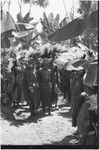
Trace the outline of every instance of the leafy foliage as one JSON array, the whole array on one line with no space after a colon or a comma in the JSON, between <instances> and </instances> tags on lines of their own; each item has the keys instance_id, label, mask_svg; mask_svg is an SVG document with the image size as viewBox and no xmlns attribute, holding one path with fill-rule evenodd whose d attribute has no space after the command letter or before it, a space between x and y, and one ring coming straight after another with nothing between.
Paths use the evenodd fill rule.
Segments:
<instances>
[{"instance_id":1,"label":"leafy foliage","mask_svg":"<svg viewBox=\"0 0 100 150\"><path fill-rule=\"evenodd\" d=\"M40 34L43 40L43 42L44 44L46 40L47 43L48 39L48 36L55 31L60 28L60 15L58 14L54 17L53 13L50 13L47 18L47 16L46 15L44 11L43 15L43 19L40 20L42 25L42 30L41 34Z\"/></svg>"},{"instance_id":2,"label":"leafy foliage","mask_svg":"<svg viewBox=\"0 0 100 150\"><path fill-rule=\"evenodd\" d=\"M81 14L85 14L90 12L91 11L97 10L98 8L98 1L87 1L79 0L79 4L80 6L78 10L79 13Z\"/></svg>"},{"instance_id":3,"label":"leafy foliage","mask_svg":"<svg viewBox=\"0 0 100 150\"><path fill-rule=\"evenodd\" d=\"M61 51L57 57L56 56L55 63L59 66L57 67L61 67L65 64L71 61L75 60L82 59L85 54L87 59L88 59L88 51L90 50L85 48L87 47L83 48L85 47L80 47L76 46L76 47L67 48L64 46L60 46L62 47L61 50Z\"/></svg>"},{"instance_id":4,"label":"leafy foliage","mask_svg":"<svg viewBox=\"0 0 100 150\"><path fill-rule=\"evenodd\" d=\"M39 6L44 8L48 6L49 2L48 4L48 0L22 0L25 2L23 3L28 3L35 4Z\"/></svg>"},{"instance_id":5,"label":"leafy foliage","mask_svg":"<svg viewBox=\"0 0 100 150\"><path fill-rule=\"evenodd\" d=\"M89 48L91 48L95 51L98 51L98 29L90 29L84 33L81 38L81 42L85 44L83 45L85 45ZM90 12L98 9L98 2L96 1L84 1L80 0L79 3L80 1L80 9L79 7L78 12L82 14L86 14Z\"/></svg>"},{"instance_id":6,"label":"leafy foliage","mask_svg":"<svg viewBox=\"0 0 100 150\"><path fill-rule=\"evenodd\" d=\"M29 47L31 47L35 48L37 46L36 42L37 36L38 38L38 33L36 29L35 28L37 24L37 23L32 24L34 25L34 28L30 31L28 35L21 38L16 38L15 42L14 43L15 45L19 43L23 44L22 45L22 48L25 49L29 49ZM33 20L34 19L30 17L30 12L28 12L23 18L20 13L18 13L17 18L17 22L20 23L24 23L28 24L29 22ZM20 31L25 31L26 29L24 24L18 24L17 27L18 25L18 29L22 30ZM34 37L33 35L34 33Z\"/></svg>"},{"instance_id":7,"label":"leafy foliage","mask_svg":"<svg viewBox=\"0 0 100 150\"><path fill-rule=\"evenodd\" d=\"M98 29L94 29L94 30L89 29L88 32L85 32L82 38L82 42L88 47L94 50L94 51L98 51Z\"/></svg>"},{"instance_id":8,"label":"leafy foliage","mask_svg":"<svg viewBox=\"0 0 100 150\"><path fill-rule=\"evenodd\" d=\"M48 0L36 0L36 4L39 5L39 6L44 8L48 6L49 2L48 4Z\"/></svg>"},{"instance_id":9,"label":"leafy foliage","mask_svg":"<svg viewBox=\"0 0 100 150\"><path fill-rule=\"evenodd\" d=\"M30 17L30 13L28 12L23 18L19 12L17 15L17 22L24 23L28 23L34 19Z\"/></svg>"},{"instance_id":10,"label":"leafy foliage","mask_svg":"<svg viewBox=\"0 0 100 150\"><path fill-rule=\"evenodd\" d=\"M83 14L84 13L88 13L90 11L92 3L91 1L83 1L81 0L79 1L80 7L78 10L79 13Z\"/></svg>"}]
</instances>

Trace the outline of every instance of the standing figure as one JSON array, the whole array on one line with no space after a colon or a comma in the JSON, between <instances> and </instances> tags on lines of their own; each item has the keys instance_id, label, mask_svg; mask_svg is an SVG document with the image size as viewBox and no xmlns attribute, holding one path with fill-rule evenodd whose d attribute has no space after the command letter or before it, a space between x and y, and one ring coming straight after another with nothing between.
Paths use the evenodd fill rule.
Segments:
<instances>
[{"instance_id":1,"label":"standing figure","mask_svg":"<svg viewBox=\"0 0 100 150\"><path fill-rule=\"evenodd\" d=\"M16 102L17 104L17 108L19 104L19 102L21 99L21 92L20 79L20 70L18 68L16 60L14 61L13 62L13 66L11 70L13 71L11 72L12 78L12 91L11 89L12 93L13 101L13 105L15 108Z\"/></svg>"},{"instance_id":2,"label":"standing figure","mask_svg":"<svg viewBox=\"0 0 100 150\"><path fill-rule=\"evenodd\" d=\"M70 86L70 72L66 70L62 69L62 70L60 74L60 88L63 94L65 100L67 95L68 98L69 103L71 101L71 97Z\"/></svg>"},{"instance_id":3,"label":"standing figure","mask_svg":"<svg viewBox=\"0 0 100 150\"><path fill-rule=\"evenodd\" d=\"M44 58L43 67L39 69L38 74L38 79L39 83L40 93L42 103L42 107L44 114L46 110L46 107L48 107L48 112L50 116L51 99L51 70L47 68L49 67L48 64L49 66L48 61L49 60L45 59Z\"/></svg>"},{"instance_id":4,"label":"standing figure","mask_svg":"<svg viewBox=\"0 0 100 150\"><path fill-rule=\"evenodd\" d=\"M39 88L37 75L36 64L37 63L33 62L33 67L30 68L30 73L29 86L31 97L31 107L36 110L39 108L39 103L40 105L39 99L40 95L39 92Z\"/></svg>"},{"instance_id":5,"label":"standing figure","mask_svg":"<svg viewBox=\"0 0 100 150\"><path fill-rule=\"evenodd\" d=\"M8 100L10 106L12 106L13 98L12 98L11 85L11 77L10 73L7 73L6 76L4 84L5 94Z\"/></svg>"},{"instance_id":6,"label":"standing figure","mask_svg":"<svg viewBox=\"0 0 100 150\"><path fill-rule=\"evenodd\" d=\"M83 91L83 77L85 73L85 70L81 70L83 71L80 71L80 74L78 71L76 78L76 84L73 89L71 98L72 110L72 126L75 126L75 128L77 124L76 120L78 112L80 100L80 95Z\"/></svg>"},{"instance_id":7,"label":"standing figure","mask_svg":"<svg viewBox=\"0 0 100 150\"><path fill-rule=\"evenodd\" d=\"M86 92L81 93L81 97L82 95L84 99L84 101L78 113L77 118L77 129L78 129L77 131L79 135L79 144L82 145L98 145L98 140L99 142L98 135L98 123L99 125L98 121L99 117L98 116L98 107L96 107L98 103L98 91L96 86L90 87L88 87L87 84L84 88L84 91ZM82 99L83 98L79 99L82 100ZM90 134L91 133L93 134Z\"/></svg>"},{"instance_id":8,"label":"standing figure","mask_svg":"<svg viewBox=\"0 0 100 150\"><path fill-rule=\"evenodd\" d=\"M2 73L1 78L1 102L4 104L8 104L10 107L12 104L12 99L11 86L11 77L10 73L6 70L5 71L3 70L4 71L0 73Z\"/></svg>"},{"instance_id":9,"label":"standing figure","mask_svg":"<svg viewBox=\"0 0 100 150\"><path fill-rule=\"evenodd\" d=\"M51 75L51 79L52 83L51 81L52 85L52 89L51 96L51 101L54 102L55 102L55 108L57 108L58 94L59 80L58 82L59 75L58 74L58 70L57 66L54 66L53 64Z\"/></svg>"},{"instance_id":10,"label":"standing figure","mask_svg":"<svg viewBox=\"0 0 100 150\"><path fill-rule=\"evenodd\" d=\"M26 67L23 73L23 91L24 95L24 99L28 104L29 94L29 79L28 81L29 77L29 70L30 70L29 66L26 65Z\"/></svg>"},{"instance_id":11,"label":"standing figure","mask_svg":"<svg viewBox=\"0 0 100 150\"><path fill-rule=\"evenodd\" d=\"M34 98L32 94L33 90L32 85L32 69L29 65L27 66L26 67L24 72L23 81L23 86L24 98L26 102L27 102L30 107L31 116L35 115L35 111L34 102L33 98L34 100Z\"/></svg>"}]
</instances>

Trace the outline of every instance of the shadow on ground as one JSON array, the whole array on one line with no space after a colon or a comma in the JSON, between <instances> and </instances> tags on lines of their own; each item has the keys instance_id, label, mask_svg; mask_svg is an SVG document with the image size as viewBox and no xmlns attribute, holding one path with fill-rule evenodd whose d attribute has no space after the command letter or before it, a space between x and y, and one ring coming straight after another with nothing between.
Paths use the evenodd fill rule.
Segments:
<instances>
[{"instance_id":1,"label":"shadow on ground","mask_svg":"<svg viewBox=\"0 0 100 150\"><path fill-rule=\"evenodd\" d=\"M4 119L10 122L10 125L17 126L15 127L22 126L24 124L28 124L33 122L34 123L38 123L39 120L40 122L41 118L49 116L48 115L47 113L45 116L41 108L40 107L39 111L36 112L34 116L31 116L30 113L30 108L26 106L19 106L19 108L13 111L10 109L8 108L10 107L3 107L1 115L2 119ZM22 118L26 116L27 116L26 118ZM54 111L54 110L55 109L51 110Z\"/></svg>"},{"instance_id":2,"label":"shadow on ground","mask_svg":"<svg viewBox=\"0 0 100 150\"><path fill-rule=\"evenodd\" d=\"M71 109L66 110L68 109L66 108L64 112L63 110L57 113L58 115L63 117L66 118L71 118Z\"/></svg>"},{"instance_id":3,"label":"shadow on ground","mask_svg":"<svg viewBox=\"0 0 100 150\"><path fill-rule=\"evenodd\" d=\"M70 149L72 148L73 149L98 149L99 145L98 147L98 144L93 144L93 142L87 143L86 145L82 145L80 144L78 136L77 136L73 134L73 135L66 136L65 138L60 141L54 142L53 141L51 145L62 146L63 146Z\"/></svg>"},{"instance_id":4,"label":"shadow on ground","mask_svg":"<svg viewBox=\"0 0 100 150\"><path fill-rule=\"evenodd\" d=\"M10 122L10 126L11 125L17 126L15 127L22 126L24 124L28 124L33 122L34 123L38 123L38 121L42 120L40 119L47 116L48 115L44 115L41 106L39 109L36 113L35 116L30 116L30 110L29 106L25 105L22 106L21 104L18 109L12 110L8 108L10 107L3 107L2 109L3 111L1 112L3 112L1 116L2 116L2 118ZM66 106L66 104L61 104L60 106L59 104L59 109L60 107L61 111L59 111L58 110L57 115L67 118L65 117L69 118L71 117L71 113L69 108L68 110L69 103L68 105L67 103L67 107L63 107ZM51 112L55 111L56 110L54 106L53 105Z\"/></svg>"},{"instance_id":5,"label":"shadow on ground","mask_svg":"<svg viewBox=\"0 0 100 150\"><path fill-rule=\"evenodd\" d=\"M64 139L60 140L62 141L52 142L52 145L71 145L75 146L76 145L77 146L79 141L77 137L75 136L77 135L68 135L70 136L66 136Z\"/></svg>"}]
</instances>

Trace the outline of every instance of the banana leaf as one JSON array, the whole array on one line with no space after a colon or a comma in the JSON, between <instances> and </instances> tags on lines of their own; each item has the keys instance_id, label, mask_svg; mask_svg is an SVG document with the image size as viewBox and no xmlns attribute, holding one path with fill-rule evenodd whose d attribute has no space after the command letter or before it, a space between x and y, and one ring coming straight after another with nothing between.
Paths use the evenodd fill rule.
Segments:
<instances>
[{"instance_id":1,"label":"banana leaf","mask_svg":"<svg viewBox=\"0 0 100 150\"><path fill-rule=\"evenodd\" d=\"M1 48L9 48L11 46L10 41L7 37L5 37L1 39Z\"/></svg>"},{"instance_id":2,"label":"banana leaf","mask_svg":"<svg viewBox=\"0 0 100 150\"><path fill-rule=\"evenodd\" d=\"M29 12L24 16L23 21L23 22L28 23L34 19L31 17L30 16L30 12Z\"/></svg>"},{"instance_id":3,"label":"banana leaf","mask_svg":"<svg viewBox=\"0 0 100 150\"><path fill-rule=\"evenodd\" d=\"M89 62L90 61L86 60L78 59L80 60L71 61L68 63L64 64L63 68L66 70L81 70L86 68L86 65L88 68L89 64Z\"/></svg>"},{"instance_id":4,"label":"banana leaf","mask_svg":"<svg viewBox=\"0 0 100 150\"><path fill-rule=\"evenodd\" d=\"M70 61L69 63L65 63L63 67L65 70L78 70L76 71L88 68L90 62L88 60L78 59L79 60Z\"/></svg>"},{"instance_id":5,"label":"banana leaf","mask_svg":"<svg viewBox=\"0 0 100 150\"><path fill-rule=\"evenodd\" d=\"M66 25L55 32L48 37L48 38L50 41L54 41L58 42L70 39L76 37L80 35L86 30L90 28L98 28L98 25L99 19L98 15L99 13L97 9L96 11L94 11L88 15L82 15L82 16L75 19L70 22Z\"/></svg>"},{"instance_id":6,"label":"banana leaf","mask_svg":"<svg viewBox=\"0 0 100 150\"><path fill-rule=\"evenodd\" d=\"M98 86L99 82L98 77L98 70L99 66L98 68L98 62L92 62L94 63L90 63L87 73L86 77L84 81L84 85L85 85L91 88L94 86Z\"/></svg>"},{"instance_id":7,"label":"banana leaf","mask_svg":"<svg viewBox=\"0 0 100 150\"><path fill-rule=\"evenodd\" d=\"M15 37L19 39L28 35L32 32L33 32L33 28L32 30L26 31L14 32L12 33Z\"/></svg>"},{"instance_id":8,"label":"banana leaf","mask_svg":"<svg viewBox=\"0 0 100 150\"><path fill-rule=\"evenodd\" d=\"M80 60L76 60L71 63L74 67L79 67L80 66L84 68L87 66L89 66L90 61L88 60L82 59L78 59Z\"/></svg>"},{"instance_id":9,"label":"banana leaf","mask_svg":"<svg viewBox=\"0 0 100 150\"><path fill-rule=\"evenodd\" d=\"M14 36L13 37L12 32L15 30L12 29L8 31L2 33L1 35L4 39L4 37L13 38Z\"/></svg>"},{"instance_id":10,"label":"banana leaf","mask_svg":"<svg viewBox=\"0 0 100 150\"><path fill-rule=\"evenodd\" d=\"M2 34L8 31L15 30L16 30L15 23L12 17L8 11L2 19L1 22L1 34Z\"/></svg>"},{"instance_id":11,"label":"banana leaf","mask_svg":"<svg viewBox=\"0 0 100 150\"><path fill-rule=\"evenodd\" d=\"M76 71L83 70L83 67L82 66L74 67L70 62L68 63L67 63L63 66L64 70L72 71L72 70Z\"/></svg>"},{"instance_id":12,"label":"banana leaf","mask_svg":"<svg viewBox=\"0 0 100 150\"><path fill-rule=\"evenodd\" d=\"M31 24L29 23L17 23L15 24L16 26L17 31L25 31L34 29L38 23Z\"/></svg>"}]
</instances>

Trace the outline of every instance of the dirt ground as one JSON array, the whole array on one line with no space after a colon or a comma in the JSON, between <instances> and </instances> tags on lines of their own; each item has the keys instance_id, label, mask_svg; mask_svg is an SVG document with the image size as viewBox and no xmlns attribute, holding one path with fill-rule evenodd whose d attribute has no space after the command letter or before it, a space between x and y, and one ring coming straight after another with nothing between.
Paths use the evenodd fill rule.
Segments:
<instances>
[{"instance_id":1,"label":"dirt ground","mask_svg":"<svg viewBox=\"0 0 100 150\"><path fill-rule=\"evenodd\" d=\"M15 120L13 119L6 118L2 117L0 118L1 126L1 144L4 145L45 145L49 144L54 145L73 145L77 144L78 141L75 135L73 134L75 133L77 129L73 127L72 128L71 117L71 113L70 108L72 108L68 105L65 106L61 99L62 98L59 98L58 105L59 105L59 109L58 110L52 109L50 117L49 115L44 116L42 111L41 108L36 112L36 116L34 117L30 117L29 107L26 105L22 106L21 104L19 108L14 112Z\"/></svg>"}]
</instances>

